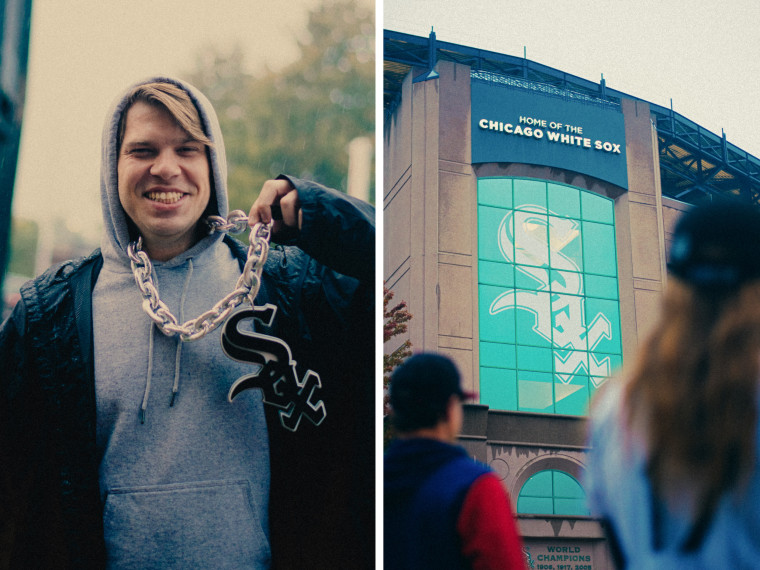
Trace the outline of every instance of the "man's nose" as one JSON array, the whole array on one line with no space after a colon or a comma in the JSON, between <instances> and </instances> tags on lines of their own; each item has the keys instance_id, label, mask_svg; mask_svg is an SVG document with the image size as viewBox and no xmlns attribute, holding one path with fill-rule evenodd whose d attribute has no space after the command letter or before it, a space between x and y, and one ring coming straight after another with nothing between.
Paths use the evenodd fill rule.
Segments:
<instances>
[{"instance_id":1,"label":"man's nose","mask_svg":"<svg viewBox=\"0 0 760 570\"><path fill-rule=\"evenodd\" d=\"M152 175L165 179L172 178L180 173L179 157L177 157L175 153L169 150L166 150L159 153L156 157L151 167L150 171Z\"/></svg>"}]
</instances>

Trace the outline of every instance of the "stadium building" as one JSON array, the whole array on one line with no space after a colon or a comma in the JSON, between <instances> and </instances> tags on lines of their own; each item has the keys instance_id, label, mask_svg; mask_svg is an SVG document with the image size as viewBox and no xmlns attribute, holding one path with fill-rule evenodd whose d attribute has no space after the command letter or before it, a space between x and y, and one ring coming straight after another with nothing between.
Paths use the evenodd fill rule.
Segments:
<instances>
[{"instance_id":1,"label":"stadium building","mask_svg":"<svg viewBox=\"0 0 760 570\"><path fill-rule=\"evenodd\" d=\"M499 474L515 505L530 567L538 569L612 568L601 525L588 514L582 483L586 460L585 423L589 401L605 379L631 357L656 316L666 277L666 258L674 222L688 206L721 194L756 203L760 194L760 161L672 110L612 89L526 59L438 41L432 32L428 38L384 31L384 280L397 299L406 301L413 316L408 328L413 350L439 351L455 359L469 388L479 393L479 402L467 406L462 444Z\"/></svg>"}]
</instances>

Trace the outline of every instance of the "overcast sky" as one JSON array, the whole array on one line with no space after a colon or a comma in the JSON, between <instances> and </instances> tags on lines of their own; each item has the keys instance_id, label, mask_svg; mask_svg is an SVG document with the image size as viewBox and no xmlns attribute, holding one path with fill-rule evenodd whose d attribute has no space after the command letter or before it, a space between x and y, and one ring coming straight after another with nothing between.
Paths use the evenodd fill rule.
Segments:
<instances>
[{"instance_id":1,"label":"overcast sky","mask_svg":"<svg viewBox=\"0 0 760 570\"><path fill-rule=\"evenodd\" d=\"M433 26L438 40L522 57L526 48L528 59L598 83L603 73L608 87L669 108L672 100L676 112L719 135L725 130L728 141L760 158L760 30L760 3L755 0L704 0L675 2L654 0L487 0L468 2L458 0L384 0L384 28L426 37Z\"/></svg>"},{"instance_id":2,"label":"overcast sky","mask_svg":"<svg viewBox=\"0 0 760 570\"><path fill-rule=\"evenodd\" d=\"M50 215L61 215L80 229L92 228L96 238L100 222L99 178L101 129L106 112L113 98L131 83L155 74L164 73L180 76L194 69L197 55L211 44L228 53L236 41L243 47L247 69L255 73L268 67L276 69L293 62L297 56L296 38L303 38L309 9L319 4L321 0L222 0L216 3L205 0L130 0L126 2L107 0L34 0L27 89L20 156L13 205L14 215L42 219Z\"/></svg>"}]
</instances>

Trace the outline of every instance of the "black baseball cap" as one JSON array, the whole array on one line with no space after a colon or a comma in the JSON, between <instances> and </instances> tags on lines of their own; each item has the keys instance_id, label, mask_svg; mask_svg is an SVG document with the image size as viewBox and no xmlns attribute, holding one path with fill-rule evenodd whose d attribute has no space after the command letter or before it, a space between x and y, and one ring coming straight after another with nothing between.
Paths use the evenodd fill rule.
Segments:
<instances>
[{"instance_id":1,"label":"black baseball cap","mask_svg":"<svg viewBox=\"0 0 760 570\"><path fill-rule=\"evenodd\" d=\"M698 288L709 289L733 289L751 280L760 278L760 210L757 206L726 199L719 199L708 204L698 205L684 213L676 224L668 265L670 273L689 284Z\"/></svg>"},{"instance_id":2,"label":"black baseball cap","mask_svg":"<svg viewBox=\"0 0 760 570\"><path fill-rule=\"evenodd\" d=\"M446 357L435 353L418 353L405 360L392 374L390 385L390 402L398 427L405 429L433 426L445 412L450 398L455 395L464 401L475 397L474 393L464 391L461 386L459 371L453 361Z\"/></svg>"}]
</instances>

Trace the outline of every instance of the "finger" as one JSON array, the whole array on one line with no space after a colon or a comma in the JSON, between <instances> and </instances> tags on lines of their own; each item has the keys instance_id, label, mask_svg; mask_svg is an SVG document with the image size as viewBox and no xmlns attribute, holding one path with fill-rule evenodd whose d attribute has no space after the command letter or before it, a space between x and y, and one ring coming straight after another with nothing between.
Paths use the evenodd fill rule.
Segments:
<instances>
[{"instance_id":1,"label":"finger","mask_svg":"<svg viewBox=\"0 0 760 570\"><path fill-rule=\"evenodd\" d=\"M300 202L298 197L298 193L296 190L292 190L280 199L280 204L282 212L282 219L285 225L294 228L300 228L299 220L300 206Z\"/></svg>"},{"instance_id":2,"label":"finger","mask_svg":"<svg viewBox=\"0 0 760 570\"><path fill-rule=\"evenodd\" d=\"M281 197L287 194L293 188L288 180L267 180L263 185L258 197L253 204L249 213L249 225L252 226L259 222L268 223L273 219L273 215L272 206L279 204Z\"/></svg>"},{"instance_id":3,"label":"finger","mask_svg":"<svg viewBox=\"0 0 760 570\"><path fill-rule=\"evenodd\" d=\"M249 212L249 217L248 222L251 227L260 222L267 223L271 217L271 207L264 202L257 199L252 206Z\"/></svg>"},{"instance_id":4,"label":"finger","mask_svg":"<svg viewBox=\"0 0 760 570\"><path fill-rule=\"evenodd\" d=\"M277 198L277 195L275 190L265 184L262 188L257 198L254 202L249 213L249 225L252 226L259 222L268 223L272 218L272 213L271 206Z\"/></svg>"}]
</instances>

